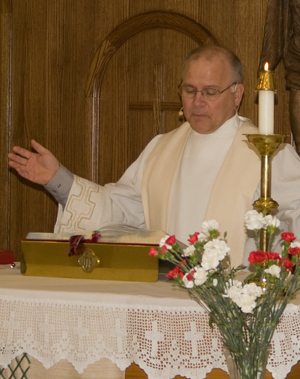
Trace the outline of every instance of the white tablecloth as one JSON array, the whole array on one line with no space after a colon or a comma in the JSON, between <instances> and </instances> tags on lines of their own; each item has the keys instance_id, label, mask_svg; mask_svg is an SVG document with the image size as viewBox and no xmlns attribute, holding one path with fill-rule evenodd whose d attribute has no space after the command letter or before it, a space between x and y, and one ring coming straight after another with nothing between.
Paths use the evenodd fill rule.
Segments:
<instances>
[{"instance_id":1,"label":"white tablecloth","mask_svg":"<svg viewBox=\"0 0 300 379\"><path fill-rule=\"evenodd\" d=\"M199 305L190 300L186 291L172 286L170 282L160 281L153 283L122 282L35 277L22 276L17 269L0 269L0 366L7 367L13 358L25 352L42 363L45 368L49 368L61 360L68 360L75 368L78 373L82 373L88 365L107 357L123 371L134 362L144 370L150 379L168 379L177 375L186 376L192 379L202 379L214 368L227 369L217 329L212 332L208 324L208 317ZM289 304L276 331L267 368L275 379L284 378L290 370L300 359L300 306ZM299 298L294 304L300 304Z\"/></svg>"}]
</instances>

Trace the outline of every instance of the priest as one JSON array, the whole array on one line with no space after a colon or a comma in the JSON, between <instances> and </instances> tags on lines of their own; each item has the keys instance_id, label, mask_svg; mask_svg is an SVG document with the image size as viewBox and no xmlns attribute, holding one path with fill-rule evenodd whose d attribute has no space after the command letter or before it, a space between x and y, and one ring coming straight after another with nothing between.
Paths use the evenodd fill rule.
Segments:
<instances>
[{"instance_id":1,"label":"priest","mask_svg":"<svg viewBox=\"0 0 300 379\"><path fill-rule=\"evenodd\" d=\"M240 117L237 112L244 91L242 64L236 55L226 49L216 46L202 46L190 53L183 64L182 79L179 89L186 122L178 128L166 134L157 136L150 142L140 156L126 171L118 182L101 186L74 175L61 165L51 152L33 140L32 145L36 152L34 153L17 146L13 148L14 152L9 154L10 164L21 176L46 187L59 203L59 208L55 232L79 231L101 229L101 226L111 222L131 225L138 228L161 229L185 242L191 233L201 230L202 221L214 219L220 223L220 231L228 233L227 241L231 249L231 259L234 266L247 261L248 252L255 247L246 234L244 226L244 214L252 208L253 201L260 197L260 158L254 147L248 143L245 134L257 133L257 129L250 120ZM290 145L282 145L273 158L272 175L272 197L280 204L276 216L280 219L282 228L295 233L300 230L300 159L294 150Z\"/></svg>"}]
</instances>

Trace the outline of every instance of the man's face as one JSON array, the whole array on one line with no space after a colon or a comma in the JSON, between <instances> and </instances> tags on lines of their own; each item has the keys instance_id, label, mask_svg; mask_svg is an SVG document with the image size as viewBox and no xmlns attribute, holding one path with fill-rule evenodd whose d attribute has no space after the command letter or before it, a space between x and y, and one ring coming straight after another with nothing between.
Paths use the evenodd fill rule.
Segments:
<instances>
[{"instance_id":1,"label":"man's face","mask_svg":"<svg viewBox=\"0 0 300 379\"><path fill-rule=\"evenodd\" d=\"M211 101L204 99L201 93L197 92L194 97L182 97L182 101L185 117L195 131L202 134L209 134L218 129L221 125L235 114L235 107L239 105L243 94L243 85L238 84L235 92L231 92L233 87L223 92L217 100ZM233 83L231 67L227 60L222 56L216 56L210 61L200 58L197 60L193 60L188 63L184 71L182 84L194 86L198 91L207 88L214 88L222 91Z\"/></svg>"}]
</instances>

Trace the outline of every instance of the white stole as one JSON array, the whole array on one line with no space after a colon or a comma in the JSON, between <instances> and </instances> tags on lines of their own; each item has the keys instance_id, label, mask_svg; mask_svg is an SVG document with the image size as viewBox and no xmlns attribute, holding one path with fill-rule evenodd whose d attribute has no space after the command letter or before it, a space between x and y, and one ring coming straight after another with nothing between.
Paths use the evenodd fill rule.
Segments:
<instances>
[{"instance_id":1,"label":"white stole","mask_svg":"<svg viewBox=\"0 0 300 379\"><path fill-rule=\"evenodd\" d=\"M260 178L260 157L254 148L248 142L244 134L257 133L257 129L248 119L238 130L222 166L215 180L206 212L205 220L216 219L220 224L220 233L228 232L227 240L230 248L232 265L236 266L242 262L246 237L244 225L244 215L251 207L252 199ZM189 124L185 123L179 128L162 136L158 141L148 159L142 182L142 199L147 227L151 229L167 230L169 211L169 201L174 177L185 147L186 142L191 129Z\"/></svg>"}]
</instances>

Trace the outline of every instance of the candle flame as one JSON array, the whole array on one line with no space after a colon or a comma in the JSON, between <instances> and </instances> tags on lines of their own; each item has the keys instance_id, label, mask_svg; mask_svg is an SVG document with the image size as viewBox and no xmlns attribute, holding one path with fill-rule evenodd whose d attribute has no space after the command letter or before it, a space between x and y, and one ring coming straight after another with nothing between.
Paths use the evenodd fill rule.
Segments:
<instances>
[{"instance_id":1,"label":"candle flame","mask_svg":"<svg viewBox=\"0 0 300 379\"><path fill-rule=\"evenodd\" d=\"M268 71L269 67L269 65L267 61L264 66L264 70L267 71Z\"/></svg>"}]
</instances>

